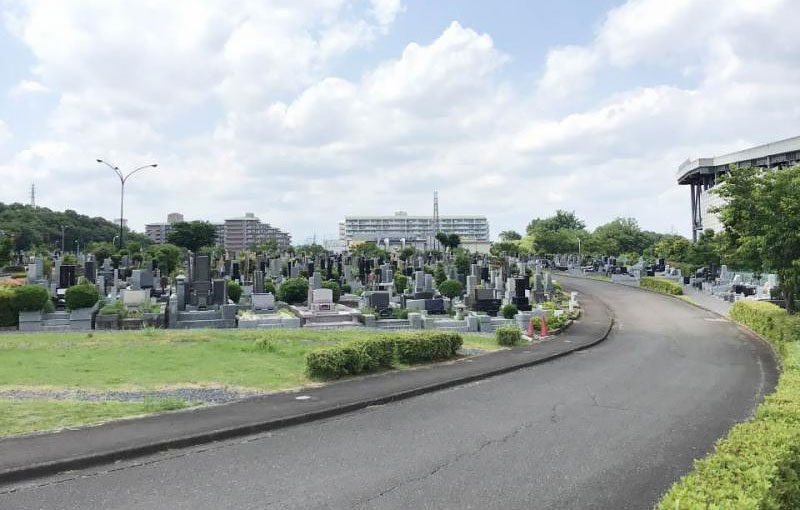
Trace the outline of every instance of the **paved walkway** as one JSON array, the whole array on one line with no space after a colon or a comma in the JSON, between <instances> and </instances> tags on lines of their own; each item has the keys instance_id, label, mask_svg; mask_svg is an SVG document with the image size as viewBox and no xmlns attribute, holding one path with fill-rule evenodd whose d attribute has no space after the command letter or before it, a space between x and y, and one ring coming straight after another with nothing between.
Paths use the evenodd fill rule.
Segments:
<instances>
[{"instance_id":1,"label":"paved walkway","mask_svg":"<svg viewBox=\"0 0 800 510\"><path fill-rule=\"evenodd\" d=\"M714 312L726 317L729 317L730 308L732 304L720 298L696 289L693 287L685 284L683 287L685 297L686 296L699 305Z\"/></svg>"}]
</instances>

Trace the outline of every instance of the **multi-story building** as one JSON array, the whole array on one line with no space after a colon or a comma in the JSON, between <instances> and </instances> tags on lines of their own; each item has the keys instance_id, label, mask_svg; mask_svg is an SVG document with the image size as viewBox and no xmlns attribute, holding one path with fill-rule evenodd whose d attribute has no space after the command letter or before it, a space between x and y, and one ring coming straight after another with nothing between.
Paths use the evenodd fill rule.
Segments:
<instances>
[{"instance_id":1,"label":"multi-story building","mask_svg":"<svg viewBox=\"0 0 800 510\"><path fill-rule=\"evenodd\" d=\"M435 229L435 220L433 216L411 216L402 211L396 213L392 216L348 216L340 226L340 239L347 242L369 241L382 242L387 239L392 243L402 240L410 244L430 243L438 231L448 234L457 234L465 244L469 242L489 242L489 225L485 216L439 216L439 229Z\"/></svg>"},{"instance_id":2,"label":"multi-story building","mask_svg":"<svg viewBox=\"0 0 800 510\"><path fill-rule=\"evenodd\" d=\"M168 224L172 224L182 222L184 222L184 217L182 213L174 212L173 213L169 213L167 217L167 222Z\"/></svg>"},{"instance_id":3,"label":"multi-story building","mask_svg":"<svg viewBox=\"0 0 800 510\"><path fill-rule=\"evenodd\" d=\"M280 249L287 249L291 243L291 236L277 228L273 227L267 223L263 223L252 213L246 213L244 217L226 219L222 227L222 245L227 251L237 252L245 250L253 245L268 241L275 241Z\"/></svg>"},{"instance_id":4,"label":"multi-story building","mask_svg":"<svg viewBox=\"0 0 800 510\"><path fill-rule=\"evenodd\" d=\"M706 229L711 229L717 232L722 231L722 225L717 215L711 211L723 204L721 197L708 192L717 184L718 177L726 172L730 166L756 166L766 168L772 168L800 163L800 136L799 136L715 157L689 160L680 165L677 175L678 184L690 186L692 224L692 236L696 241L699 233Z\"/></svg>"},{"instance_id":5,"label":"multi-story building","mask_svg":"<svg viewBox=\"0 0 800 510\"><path fill-rule=\"evenodd\" d=\"M172 231L172 225L184 221L184 216L180 213L174 212L168 214L166 223L154 223L145 225L145 234L154 244L163 244L167 242L167 237Z\"/></svg>"},{"instance_id":6,"label":"multi-story building","mask_svg":"<svg viewBox=\"0 0 800 510\"><path fill-rule=\"evenodd\" d=\"M238 252L247 249L254 244L272 240L276 242L281 249L287 249L291 243L291 235L262 222L252 213L246 213L245 217L227 219L222 223L213 224L216 230L216 244L232 252ZM182 213L169 213L167 223L153 223L145 226L145 235L153 242L159 244L165 243L172 229L173 224L184 221Z\"/></svg>"}]
</instances>

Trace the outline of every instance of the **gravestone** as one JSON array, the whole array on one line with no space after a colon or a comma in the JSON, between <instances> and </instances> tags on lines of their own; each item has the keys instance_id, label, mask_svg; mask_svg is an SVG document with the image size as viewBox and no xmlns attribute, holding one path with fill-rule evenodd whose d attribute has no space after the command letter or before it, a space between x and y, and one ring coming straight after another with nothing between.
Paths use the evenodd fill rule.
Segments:
<instances>
[{"instance_id":1,"label":"gravestone","mask_svg":"<svg viewBox=\"0 0 800 510\"><path fill-rule=\"evenodd\" d=\"M228 300L227 289L227 279L214 279L212 282L212 293L211 304L216 305L222 305L227 304Z\"/></svg>"},{"instance_id":2,"label":"gravestone","mask_svg":"<svg viewBox=\"0 0 800 510\"><path fill-rule=\"evenodd\" d=\"M91 283L96 283L96 276L97 278L96 269L96 264L94 259L88 259L84 264L84 275Z\"/></svg>"},{"instance_id":3,"label":"gravestone","mask_svg":"<svg viewBox=\"0 0 800 510\"><path fill-rule=\"evenodd\" d=\"M60 265L59 270L59 288L68 288L75 285L76 281L76 265Z\"/></svg>"},{"instance_id":4,"label":"gravestone","mask_svg":"<svg viewBox=\"0 0 800 510\"><path fill-rule=\"evenodd\" d=\"M260 294L264 293L264 277L265 279L264 273L260 270L256 270L253 277L254 281L253 282L253 294Z\"/></svg>"}]
</instances>

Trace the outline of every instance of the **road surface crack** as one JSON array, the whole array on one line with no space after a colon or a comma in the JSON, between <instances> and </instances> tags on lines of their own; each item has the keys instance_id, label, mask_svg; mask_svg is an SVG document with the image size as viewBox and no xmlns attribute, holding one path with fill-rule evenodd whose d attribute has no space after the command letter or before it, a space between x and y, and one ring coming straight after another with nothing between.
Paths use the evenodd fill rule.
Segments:
<instances>
[{"instance_id":1,"label":"road surface crack","mask_svg":"<svg viewBox=\"0 0 800 510\"><path fill-rule=\"evenodd\" d=\"M437 465L430 470L421 475L407 479L385 489L374 495L354 504L351 508L354 509L366 506L373 501L381 498L405 486L421 482L458 463L465 458L477 455L483 450L488 447L505 443L521 433L526 429L533 425L535 421L526 422L512 430L507 434L499 438L486 440L480 443L477 447L472 450L456 455L450 459Z\"/></svg>"}]
</instances>

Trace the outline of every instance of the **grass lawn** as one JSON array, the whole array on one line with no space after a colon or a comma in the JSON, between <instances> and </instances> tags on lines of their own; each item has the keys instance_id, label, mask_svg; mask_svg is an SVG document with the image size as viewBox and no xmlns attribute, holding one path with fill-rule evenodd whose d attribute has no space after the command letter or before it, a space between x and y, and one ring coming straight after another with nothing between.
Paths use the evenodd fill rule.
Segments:
<instances>
[{"instance_id":1,"label":"grass lawn","mask_svg":"<svg viewBox=\"0 0 800 510\"><path fill-rule=\"evenodd\" d=\"M292 388L313 382L305 374L305 354L314 348L376 336L375 331L347 330L316 331L303 329L267 330L163 330L115 333L8 334L0 336L0 389L23 388L77 388L93 390L128 389L155 389L173 386L225 386L270 391ZM498 349L493 336L465 335L465 348L488 350ZM271 346L268 350L255 347L255 340L268 339Z\"/></svg>"},{"instance_id":2,"label":"grass lawn","mask_svg":"<svg viewBox=\"0 0 800 510\"><path fill-rule=\"evenodd\" d=\"M16 400L0 399L0 437L26 433L100 423L114 419L187 408L193 404L175 400L160 400L132 403L110 401L104 402L85 402L50 400Z\"/></svg>"},{"instance_id":3,"label":"grass lawn","mask_svg":"<svg viewBox=\"0 0 800 510\"><path fill-rule=\"evenodd\" d=\"M173 387L210 386L259 391L279 391L314 383L305 373L305 354L316 348L375 336L377 332L366 330L314 330L298 329L252 330L215 330L165 330L118 332L13 334L0 334L0 391L17 389L38 390L77 389L93 391L124 390L153 390ZM72 400L10 400L0 398L0 436L99 422L121 417L158 412L192 404L172 401L159 401L139 403L109 402L80 402ZM464 348L491 351L499 349L493 336L464 335ZM259 348L254 344L261 339L269 340L269 349Z\"/></svg>"}]
</instances>

